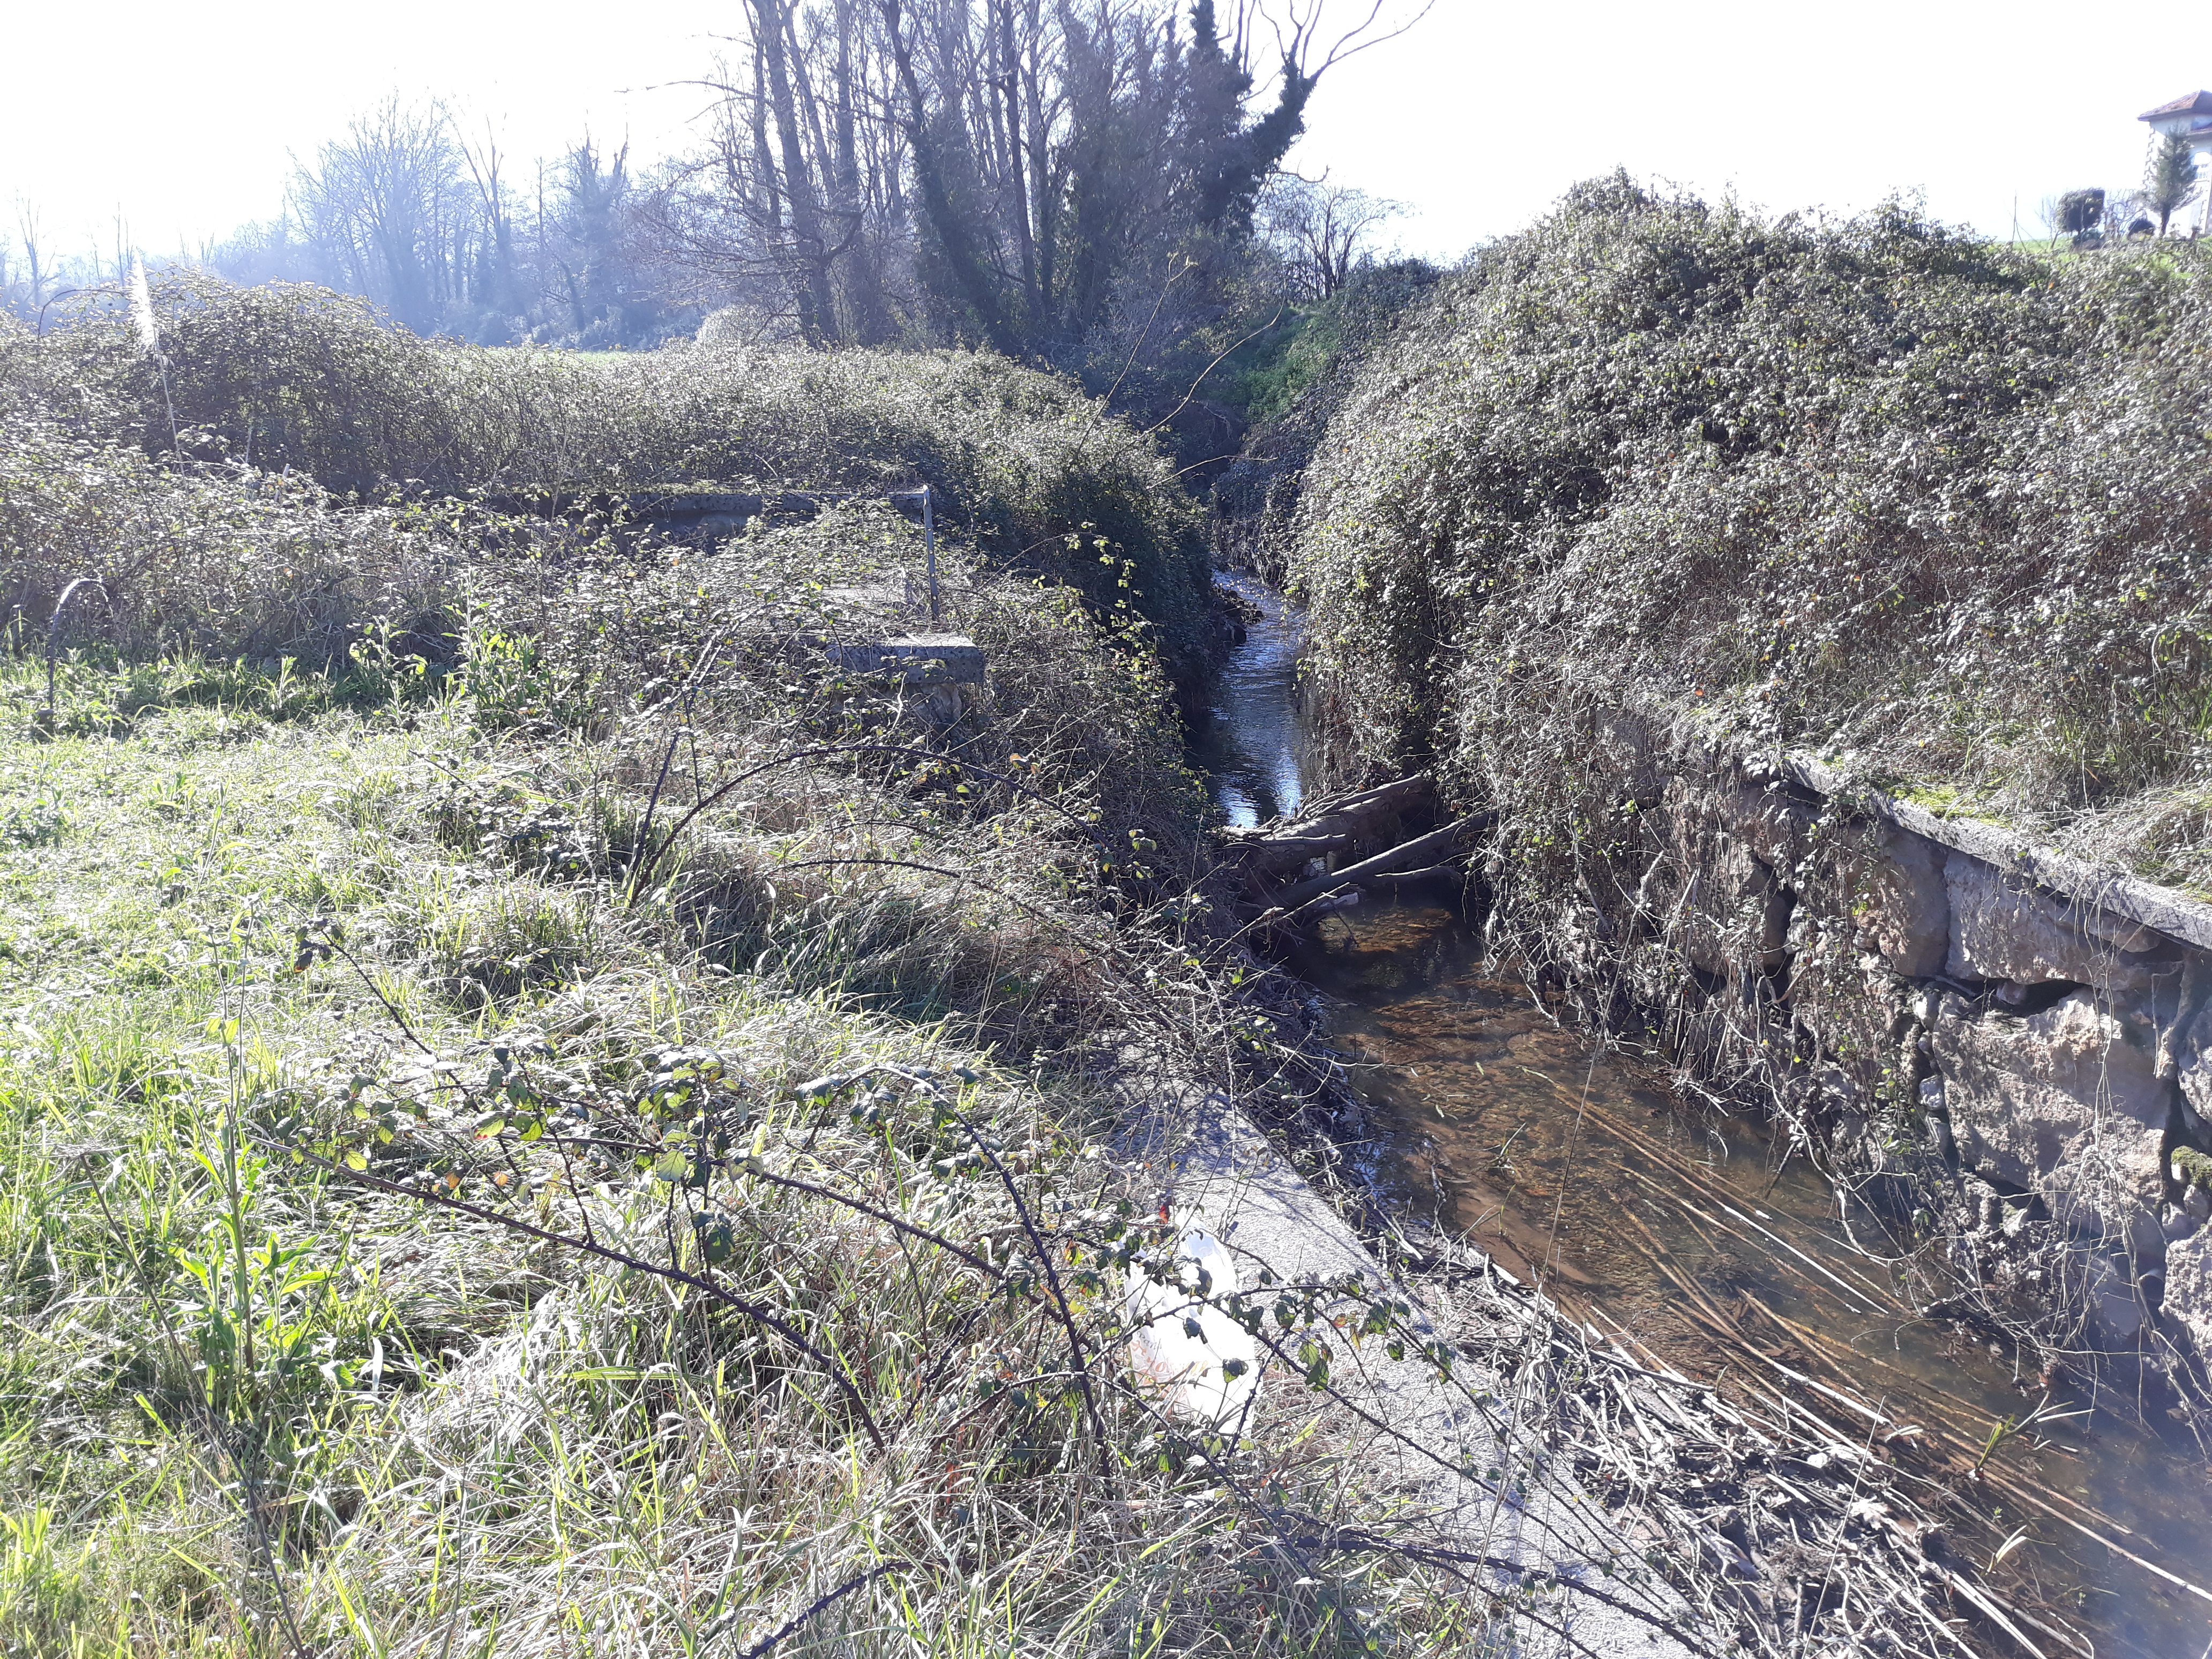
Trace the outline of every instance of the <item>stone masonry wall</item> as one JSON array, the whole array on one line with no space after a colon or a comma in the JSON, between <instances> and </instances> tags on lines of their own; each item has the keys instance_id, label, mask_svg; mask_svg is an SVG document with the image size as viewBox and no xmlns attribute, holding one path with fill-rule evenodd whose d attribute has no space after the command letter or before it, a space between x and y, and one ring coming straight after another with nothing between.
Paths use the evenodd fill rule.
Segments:
<instances>
[{"instance_id":1,"label":"stone masonry wall","mask_svg":"<svg viewBox=\"0 0 2212 1659\"><path fill-rule=\"evenodd\" d=\"M1668 1046L1710 1072L1759 1085L1848 1173L1875 1177L1948 1232L1960 1267L2040 1309L2045 1340L2059 1352L2140 1348L2169 1367L2212 1360L2212 906L2027 848L1990 825L1949 822L1846 783L1810 757L1760 757L1673 740L1625 720L1601 734L1635 830L1627 850L1614 848L1612 879L1551 896L1546 920L1556 963L1570 981L1612 982L1627 1004L1661 1021Z\"/></svg>"}]
</instances>

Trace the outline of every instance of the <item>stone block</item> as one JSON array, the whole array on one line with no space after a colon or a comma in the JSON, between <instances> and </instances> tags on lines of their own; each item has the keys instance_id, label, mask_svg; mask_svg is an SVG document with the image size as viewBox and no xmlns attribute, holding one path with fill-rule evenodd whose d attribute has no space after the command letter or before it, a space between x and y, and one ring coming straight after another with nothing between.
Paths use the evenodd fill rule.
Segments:
<instances>
[{"instance_id":1,"label":"stone block","mask_svg":"<svg viewBox=\"0 0 2212 1659\"><path fill-rule=\"evenodd\" d=\"M2105 1348L2120 1352L2136 1346L2147 1322L2145 1304L2148 1285L2139 1291L2124 1264L2100 1255L2088 1260L2083 1275L2086 1310Z\"/></svg>"},{"instance_id":2,"label":"stone block","mask_svg":"<svg viewBox=\"0 0 2212 1659\"><path fill-rule=\"evenodd\" d=\"M981 684L985 678L986 654L971 639L957 635L910 635L856 644L832 643L827 647L832 660L848 672L895 673L910 684Z\"/></svg>"},{"instance_id":3,"label":"stone block","mask_svg":"<svg viewBox=\"0 0 2212 1659\"><path fill-rule=\"evenodd\" d=\"M1901 992L1888 975L1865 970L1852 944L1850 921L1822 917L1806 905L1793 916L1790 933L1791 973L1789 992L1793 1014L1812 1039L1849 1073L1863 1096L1894 1095L1899 1077L1910 1073L1909 1059L1900 1060L1899 1038L1904 1025Z\"/></svg>"},{"instance_id":4,"label":"stone block","mask_svg":"<svg viewBox=\"0 0 2212 1659\"><path fill-rule=\"evenodd\" d=\"M1749 848L1762 863L1785 882L1791 879L1813 851L1817 811L1796 800L1779 781L1762 784L1754 781L1722 792L1715 804L1729 834Z\"/></svg>"},{"instance_id":5,"label":"stone block","mask_svg":"<svg viewBox=\"0 0 2212 1659\"><path fill-rule=\"evenodd\" d=\"M1865 865L1856 896L1855 916L1886 966L1908 977L1923 978L1943 972L1949 951L1953 914L1945 878L1946 853L1937 843L1884 823L1870 830L1863 852Z\"/></svg>"},{"instance_id":6,"label":"stone block","mask_svg":"<svg viewBox=\"0 0 2212 1659\"><path fill-rule=\"evenodd\" d=\"M2177 1079L2185 1104L2200 1119L2212 1123L2212 1006L2198 1012L2191 1021L2181 1028L2176 1041Z\"/></svg>"},{"instance_id":7,"label":"stone block","mask_svg":"<svg viewBox=\"0 0 2212 1659\"><path fill-rule=\"evenodd\" d=\"M2077 991L2041 1012L2022 1018L1975 1010L1958 996L1944 997L1929 1036L1961 1161L1997 1182L2042 1195L2054 1216L2085 1237L2122 1242L2154 1258L2161 1251L2162 1142L2171 1105L2170 1088L2156 1076L2155 1057L2145 1031L2111 1013L2089 994Z\"/></svg>"},{"instance_id":8,"label":"stone block","mask_svg":"<svg viewBox=\"0 0 2212 1659\"><path fill-rule=\"evenodd\" d=\"M2062 981L2092 985L2112 993L2134 993L2147 985L2146 970L2164 942L2150 929L2089 905L2057 899L1979 860L1954 852L1945 860L1944 880L1952 915L1946 970L1954 979L2026 982Z\"/></svg>"},{"instance_id":9,"label":"stone block","mask_svg":"<svg viewBox=\"0 0 2212 1659\"><path fill-rule=\"evenodd\" d=\"M2201 1230L2168 1244L2164 1262L2164 1286L2160 1310L2161 1320L2173 1334L2185 1340L2201 1358L2212 1359L2212 1231Z\"/></svg>"}]
</instances>

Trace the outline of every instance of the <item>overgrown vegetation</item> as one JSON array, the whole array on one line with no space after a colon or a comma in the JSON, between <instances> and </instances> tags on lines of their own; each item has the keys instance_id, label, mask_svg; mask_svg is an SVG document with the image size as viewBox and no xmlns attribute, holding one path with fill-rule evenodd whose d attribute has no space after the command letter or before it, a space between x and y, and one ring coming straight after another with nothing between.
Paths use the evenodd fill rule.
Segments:
<instances>
[{"instance_id":1,"label":"overgrown vegetation","mask_svg":"<svg viewBox=\"0 0 2212 1659\"><path fill-rule=\"evenodd\" d=\"M1208 591L1200 524L1155 447L1061 382L984 355L690 349L607 359L428 342L385 325L363 302L319 290L177 279L157 287L160 357L146 353L128 317L96 313L47 337L0 321L0 420L6 422L5 484L0 484L14 599L38 617L69 575L95 568L135 590L145 560L202 562L189 595L163 586L165 605L185 599L190 619L165 611L173 641L223 653L308 652L307 633L329 648L371 613L405 623L434 599L435 572L472 546L514 552L561 538L541 526L484 513L560 495L672 486L872 494L931 483L947 527L1008 568L1060 576L1104 605L1127 596L1160 630L1158 644L1174 660L1200 651ZM391 558L379 562L337 544L365 533L360 500L386 505ZM148 465L118 441L197 465Z\"/></svg>"},{"instance_id":2,"label":"overgrown vegetation","mask_svg":"<svg viewBox=\"0 0 2212 1659\"><path fill-rule=\"evenodd\" d=\"M1612 1514L1649 1476L1632 1459L1599 1513L1553 1465L1563 1427L1611 1413L1600 1355L1540 1302L1486 1283L1482 1327L1432 1328L1392 1284L1267 1274L1231 1291L1188 1260L1163 1099L1295 1118L1338 1103L1291 999L1212 915L1202 872L1203 790L1183 765L1165 664L1197 619L1173 609L1199 545L1173 477L1141 438L1060 385L992 360L692 353L611 366L422 345L326 298L174 290L133 331L0 337L0 570L13 597L0 663L0 1640L11 1656L226 1653L1419 1654L1549 1639L1593 1604L1642 1630L1687 1607L1779 1653L1803 1616L1720 1599L1695 1532L1632 1544ZM918 472L946 492L945 617L988 653L980 689L850 669L824 645L915 625L920 531L881 499ZM1250 1343L1218 1380L1268 1379L1232 1433L1171 1408L1131 1348L1157 1314L1171 1336ZM622 519L616 495L704 480L812 497L721 539L672 540ZM514 510L539 493L597 495L601 511L557 518Z\"/></svg>"},{"instance_id":3,"label":"overgrown vegetation","mask_svg":"<svg viewBox=\"0 0 2212 1659\"><path fill-rule=\"evenodd\" d=\"M1217 544L1227 556L1279 585L1287 582L1291 547L1304 472L1367 360L1394 325L1444 274L1424 261L1409 260L1359 266L1327 297L1299 309L1230 359L1239 397L1255 422L1241 453L1213 483Z\"/></svg>"},{"instance_id":4,"label":"overgrown vegetation","mask_svg":"<svg viewBox=\"0 0 2212 1659\"><path fill-rule=\"evenodd\" d=\"M1293 573L1313 606L1318 676L1351 755L1436 759L1547 845L1595 810L1579 772L1608 710L1711 721L1751 740L1847 753L1877 779L1955 787L1984 811L2184 884L2212 885L2212 586L2203 550L2212 489L2202 416L2212 294L2199 253L2169 243L2059 260L2026 257L1942 227L1896 204L1850 222L1820 222L1657 196L1617 178L1580 186L1548 220L1476 256L1370 356L1305 474Z\"/></svg>"},{"instance_id":5,"label":"overgrown vegetation","mask_svg":"<svg viewBox=\"0 0 2212 1659\"><path fill-rule=\"evenodd\" d=\"M811 667L800 632L838 621L791 599L804 580L865 583L911 546L902 522L860 514L758 539L727 583L584 562L556 598L526 577L480 588L452 672L390 658L373 635L340 675L72 653L50 716L36 654L8 659L0 1129L9 1337L0 1407L11 1544L0 1581L10 1653L669 1651L796 1630L787 1651L1328 1651L1446 1638L1455 1611L1376 1556L1326 1567L1238 1532L1246 1498L1351 1520L1323 1446L1268 1430L1227 1462L1121 1382L1119 1279L1161 1230L1132 1206L1085 1045L1128 1021L1164 1024L1194 1063L1240 1028L1175 945L1179 887L1152 871L1187 848L1198 804L1144 672L1076 606L986 580L956 586L957 614L994 653L994 699L942 741L898 717L898 694Z\"/></svg>"},{"instance_id":6,"label":"overgrown vegetation","mask_svg":"<svg viewBox=\"0 0 2212 1659\"><path fill-rule=\"evenodd\" d=\"M641 793L619 746L501 737L469 683L360 716L310 711L265 677L208 703L188 665L158 667L169 696L115 726L129 677L76 664L58 720L78 736L8 744L9 820L55 827L10 842L0 1118L7 1168L3 1451L11 1544L0 1579L9 1653L675 1651L720 1638L748 1646L857 1579L800 1644L901 1652L1195 1644L1334 1650L1325 1607L1277 1571L1217 1546L1218 1474L1188 1474L1139 1404L1111 1398L1080 1425L1063 1348L1017 1206L1061 1249L1085 1239L1084 1328L1109 1343L1115 1309L1086 1258L1150 1238L1113 1220L1119 1184L1078 1076L1024 1066L1089 1028L1117 981L1107 936L1006 852L943 883L876 859L948 863L1017 831L931 833L932 792L785 770L779 787L695 823L635 902L619 881ZM1257 1475L1302 1492L1323 1465L1294 1454ZM19 665L7 681L16 734L44 689Z\"/></svg>"},{"instance_id":7,"label":"overgrown vegetation","mask_svg":"<svg viewBox=\"0 0 2212 1659\"><path fill-rule=\"evenodd\" d=\"M401 468L425 458L445 484L501 482L489 458L592 456L599 483L653 465L654 399L685 395L676 361L603 383L575 365L438 352L315 307L217 292L162 313L164 364L98 337L7 343L0 545L11 610L0 672L0 1648L11 1654L801 1651L912 1653L1413 1650L1489 1618L1489 1599L1433 1594L1453 1577L1329 1530L1381 1516L1295 1394L1277 1391L1237 1449L1170 1416L1127 1370L1124 1277L1175 1252L1145 1181L1118 1159L1105 1044L1141 1029L1156 1053L1260 1104L1312 1081L1199 963L1205 900L1188 878L1201 817L1124 523L1163 569L1189 526L1142 441L1049 381L967 359L701 362L723 414L712 439L776 481L874 486L917 464L965 506L988 498L1067 564L1103 573L1097 596L1007 570L971 544L942 549L951 617L989 653L989 687L964 698L838 668L821 641L907 624L921 531L872 498L702 547L410 491ZM1293 1364L1341 1290L1277 1286L1243 1314ZM346 457L401 485L369 503L270 465L276 431L301 465ZM62 581L95 574L60 620L52 701L44 653ZM568 436L493 419L502 388Z\"/></svg>"}]
</instances>

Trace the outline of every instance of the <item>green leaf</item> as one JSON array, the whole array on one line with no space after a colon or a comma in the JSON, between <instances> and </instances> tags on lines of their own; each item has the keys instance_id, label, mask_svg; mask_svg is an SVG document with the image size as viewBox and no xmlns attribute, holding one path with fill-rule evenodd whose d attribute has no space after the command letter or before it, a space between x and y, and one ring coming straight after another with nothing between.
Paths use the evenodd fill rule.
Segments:
<instances>
[{"instance_id":1,"label":"green leaf","mask_svg":"<svg viewBox=\"0 0 2212 1659\"><path fill-rule=\"evenodd\" d=\"M689 1170L690 1160L682 1150L672 1149L661 1153L652 1164L652 1173L661 1181L672 1183L682 1181Z\"/></svg>"},{"instance_id":2,"label":"green leaf","mask_svg":"<svg viewBox=\"0 0 2212 1659\"><path fill-rule=\"evenodd\" d=\"M693 1217L695 1232L704 1260L710 1264L718 1265L728 1260L734 1249L734 1231L731 1224L708 1212L700 1212Z\"/></svg>"}]
</instances>

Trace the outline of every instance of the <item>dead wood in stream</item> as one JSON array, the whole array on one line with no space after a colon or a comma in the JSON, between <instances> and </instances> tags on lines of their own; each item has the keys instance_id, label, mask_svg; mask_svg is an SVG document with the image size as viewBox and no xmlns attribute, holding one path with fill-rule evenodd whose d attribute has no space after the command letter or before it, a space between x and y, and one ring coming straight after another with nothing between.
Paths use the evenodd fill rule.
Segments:
<instances>
[{"instance_id":1,"label":"dead wood in stream","mask_svg":"<svg viewBox=\"0 0 2212 1659\"><path fill-rule=\"evenodd\" d=\"M1387 895L1465 877L1455 861L1472 836L1491 821L1488 813L1465 815L1438 824L1440 802L1430 776L1419 774L1370 789L1309 803L1299 815L1252 826L1223 828L1215 833L1223 864L1242 896L1241 914L1255 936L1279 938L1311 915L1375 895Z\"/></svg>"},{"instance_id":2,"label":"dead wood in stream","mask_svg":"<svg viewBox=\"0 0 2212 1659\"><path fill-rule=\"evenodd\" d=\"M1855 1436L1869 1462L1930 1517L1940 1517L1965 1554L1990 1563L1989 1588L1960 1577L1955 1559L1937 1560L1929 1579L2005 1630L2004 1615L2026 1628L2008 1631L2022 1651L2092 1651L2087 1636L2072 1628L2036 1569L2033 1553L2017 1549L2023 1534L1993 1518L2015 1505L2129 1562L2172 1588L2212 1605L2212 1590L2173 1573L2129 1547L2130 1528L2027 1469L2002 1446L2025 1428L1931 1382L1778 1311L1746 1289L1718 1298L1626 1201L1618 1209L1630 1242L1677 1295L1676 1311L1710 1338L1727 1372L1723 1392L1753 1396L1784 1420L1843 1443ZM1814 1296L1843 1298L1847 1311L1879 1319L1912 1321L1918 1313L1846 1261L1837 1264L1856 1285L1761 1226L1695 1164L1603 1107L1584 1103L1594 1121L1678 1183L1672 1192L1632 1166L1620 1168L1653 1202L1671 1205L1700 1242L1717 1252L1727 1243L1760 1257ZM1914 1420L1903 1422L1886 1410L1885 1377L1912 1401ZM2033 1443L2037 1457L2072 1458L2064 1445L2045 1439ZM1595 1307L1588 1309L1649 1358L1643 1344ZM1829 1419L1838 1410L1853 1422L1849 1435ZM1708 1208L1689 1201L1686 1190L1705 1200ZM1995 1592L2002 1604L1982 1605Z\"/></svg>"},{"instance_id":3,"label":"dead wood in stream","mask_svg":"<svg viewBox=\"0 0 2212 1659\"><path fill-rule=\"evenodd\" d=\"M2090 1644L2054 1610L1990 1587L1972 1561L1951 1546L1929 1483L1914 1477L1876 1426L1844 1429L1832 1416L1749 1379L1726 1390L1683 1377L1617 1325L1609 1339L1455 1241L1399 1238L1401 1249L1419 1252L1423 1290L1500 1379L1500 1412L1606 1507L1610 1529L1629 1542L1717 1628L1731 1632L1739 1651L1761 1655L1820 1653L2088 1655ZM1724 1329L1734 1322L1708 1300L1708 1316Z\"/></svg>"}]
</instances>

